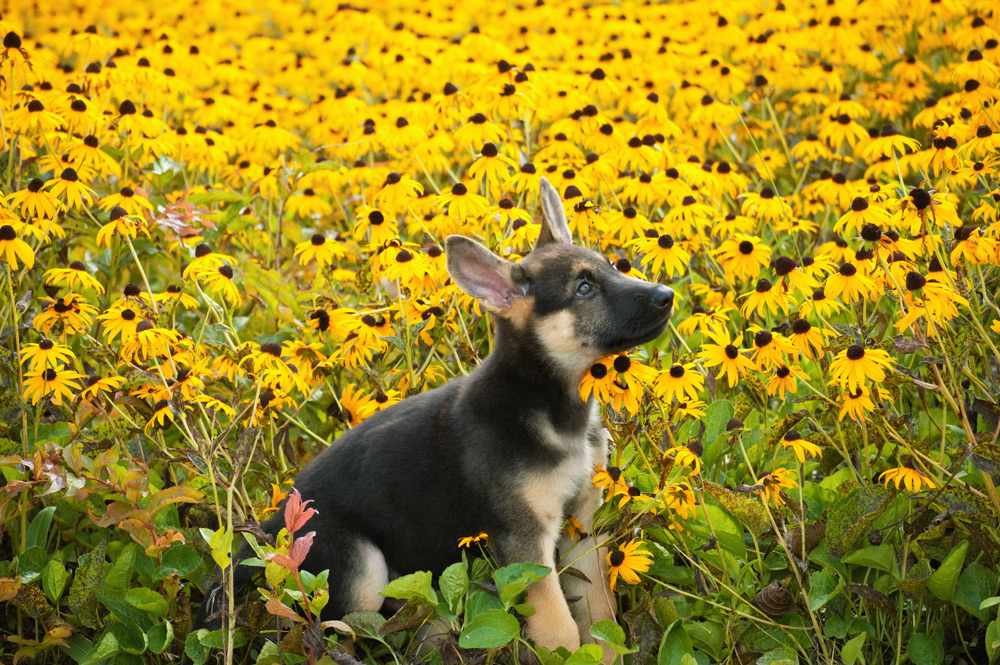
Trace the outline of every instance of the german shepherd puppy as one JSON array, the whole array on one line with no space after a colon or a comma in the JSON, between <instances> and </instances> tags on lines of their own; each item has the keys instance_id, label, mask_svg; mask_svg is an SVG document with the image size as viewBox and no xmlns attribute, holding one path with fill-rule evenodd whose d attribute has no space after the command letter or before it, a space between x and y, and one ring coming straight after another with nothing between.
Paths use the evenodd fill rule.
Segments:
<instances>
[{"instance_id":1,"label":"german shepherd puppy","mask_svg":"<svg viewBox=\"0 0 1000 665\"><path fill-rule=\"evenodd\" d=\"M294 485L318 512L307 525L318 534L302 567L315 573L329 568L330 599L323 618L338 618L352 611L381 609L380 591L393 575L429 569L437 574L459 558L458 539L486 531L490 548L502 564L531 561L554 571L528 588L527 600L536 610L527 620L527 636L545 647L575 649L588 637L593 621L615 619L615 603L608 587L604 550L585 540L563 554L589 581L567 575L561 580L568 594L582 597L571 612L557 575L557 548L565 519L572 514L590 531L592 516L601 503L600 492L589 482L595 465L606 463L608 438L597 402L581 400L577 387L585 372L602 357L660 337L672 311L673 291L665 286L620 275L600 253L574 246L558 192L541 179L542 229L535 249L518 264L502 259L472 239L453 235L446 239L447 269L455 283L493 315L496 331L493 353L470 374L386 408L344 434L301 472ZM219 624L205 619L225 607L217 584L204 602L197 625ZM283 509L261 526L266 533L277 534L283 526ZM236 565L234 585L238 589L250 582L252 568ZM235 561L252 555L245 544Z\"/></svg>"}]
</instances>

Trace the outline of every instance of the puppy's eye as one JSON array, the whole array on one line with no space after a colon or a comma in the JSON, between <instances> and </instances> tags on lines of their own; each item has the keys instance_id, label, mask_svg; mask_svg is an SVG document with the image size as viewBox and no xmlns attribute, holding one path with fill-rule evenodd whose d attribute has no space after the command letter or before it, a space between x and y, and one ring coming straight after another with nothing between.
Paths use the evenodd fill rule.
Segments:
<instances>
[{"instance_id":1,"label":"puppy's eye","mask_svg":"<svg viewBox=\"0 0 1000 665\"><path fill-rule=\"evenodd\" d=\"M576 296L582 298L593 295L597 291L597 286L585 280L582 280L578 285L576 291Z\"/></svg>"}]
</instances>

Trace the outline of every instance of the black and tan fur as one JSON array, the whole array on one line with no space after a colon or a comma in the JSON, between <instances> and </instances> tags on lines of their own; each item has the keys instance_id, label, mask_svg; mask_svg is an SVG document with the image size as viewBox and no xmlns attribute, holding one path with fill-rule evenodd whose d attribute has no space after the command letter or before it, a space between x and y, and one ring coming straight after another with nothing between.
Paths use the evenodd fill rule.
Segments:
<instances>
[{"instance_id":1,"label":"black and tan fur","mask_svg":"<svg viewBox=\"0 0 1000 665\"><path fill-rule=\"evenodd\" d=\"M606 463L607 441L598 404L581 400L577 387L585 372L602 356L653 340L665 330L674 294L668 287L621 276L600 253L573 246L558 193L542 179L543 226L536 248L517 265L498 257L476 241L453 235L446 242L447 268L454 282L492 314L496 330L494 350L476 370L437 389L415 395L373 416L335 441L298 475L295 486L318 511L307 526L317 534L303 568L317 572L328 569L331 599L323 618L336 618L355 610L378 610L383 602L379 592L392 576L426 569L438 573L459 558L458 539L486 531L490 547L502 564L529 560L556 570L557 547L565 518L572 513L587 527L602 499L590 480L594 465ZM586 539L562 555L591 581L553 574L529 586L527 600L536 610L527 621L527 635L542 646L575 649L588 638L591 622L614 618L614 600L608 587L603 552ZM201 623L223 605L216 587L203 605ZM261 527L273 535L284 525L281 510ZM236 588L249 582L251 568L236 566ZM582 598L571 610L564 593ZM237 560L251 555L244 547Z\"/></svg>"}]
</instances>

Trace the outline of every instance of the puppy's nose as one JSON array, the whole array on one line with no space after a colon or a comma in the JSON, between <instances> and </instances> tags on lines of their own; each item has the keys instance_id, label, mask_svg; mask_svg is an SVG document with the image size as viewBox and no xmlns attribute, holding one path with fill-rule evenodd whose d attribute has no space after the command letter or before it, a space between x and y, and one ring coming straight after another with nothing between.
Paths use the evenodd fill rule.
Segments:
<instances>
[{"instance_id":1,"label":"puppy's nose","mask_svg":"<svg viewBox=\"0 0 1000 665\"><path fill-rule=\"evenodd\" d=\"M657 308L670 308L673 302L674 294L673 290L671 288L661 285L656 285L649 296L651 301Z\"/></svg>"}]
</instances>

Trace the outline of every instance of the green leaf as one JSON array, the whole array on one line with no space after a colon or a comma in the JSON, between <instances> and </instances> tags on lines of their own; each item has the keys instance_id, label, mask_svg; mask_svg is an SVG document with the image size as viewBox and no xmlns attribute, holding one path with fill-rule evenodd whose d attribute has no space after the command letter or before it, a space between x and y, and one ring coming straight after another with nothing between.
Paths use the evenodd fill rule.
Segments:
<instances>
[{"instance_id":1,"label":"green leaf","mask_svg":"<svg viewBox=\"0 0 1000 665\"><path fill-rule=\"evenodd\" d=\"M415 596L420 597L435 605L439 602L432 585L432 573L428 571L421 571L400 577L392 581L382 589L381 593L384 597L408 600Z\"/></svg>"},{"instance_id":2,"label":"green leaf","mask_svg":"<svg viewBox=\"0 0 1000 665\"><path fill-rule=\"evenodd\" d=\"M603 662L604 650L601 646L594 644L585 644L579 648L565 661L565 665L597 665Z\"/></svg>"},{"instance_id":3,"label":"green leaf","mask_svg":"<svg viewBox=\"0 0 1000 665\"><path fill-rule=\"evenodd\" d=\"M477 588L470 588L468 596L466 611L466 619L469 620L488 610L494 609L505 610L503 604L497 596L484 590Z\"/></svg>"},{"instance_id":4,"label":"green leaf","mask_svg":"<svg viewBox=\"0 0 1000 665\"><path fill-rule=\"evenodd\" d=\"M105 579L105 584L108 588L117 589L128 589L134 572L138 548L138 543L130 542L121 551L106 574Z\"/></svg>"},{"instance_id":5,"label":"green leaf","mask_svg":"<svg viewBox=\"0 0 1000 665\"><path fill-rule=\"evenodd\" d=\"M103 538L94 548L76 572L69 592L68 603L71 610L77 617L80 624L90 628L99 628L101 624L97 611L99 603L96 595L96 589L100 584L103 577L107 541Z\"/></svg>"},{"instance_id":6,"label":"green leaf","mask_svg":"<svg viewBox=\"0 0 1000 665\"><path fill-rule=\"evenodd\" d=\"M201 644L199 637L199 633L208 633L207 629L199 629L188 634L185 642L184 651L185 656L191 660L194 665L204 665L208 657L208 649Z\"/></svg>"},{"instance_id":7,"label":"green leaf","mask_svg":"<svg viewBox=\"0 0 1000 665\"><path fill-rule=\"evenodd\" d=\"M148 616L133 607L125 599L125 592L120 590L96 589L95 593L100 602L112 612L119 621L129 624L133 624L145 631L151 629L154 623Z\"/></svg>"},{"instance_id":8,"label":"green leaf","mask_svg":"<svg viewBox=\"0 0 1000 665\"><path fill-rule=\"evenodd\" d=\"M148 646L146 632L134 624L118 623L110 626L108 631L115 634L120 649L128 654L139 655L145 652Z\"/></svg>"},{"instance_id":9,"label":"green leaf","mask_svg":"<svg viewBox=\"0 0 1000 665\"><path fill-rule=\"evenodd\" d=\"M908 655L915 665L942 665L944 658L943 636L943 628L939 628L930 638L924 633L914 633L908 642Z\"/></svg>"},{"instance_id":10,"label":"green leaf","mask_svg":"<svg viewBox=\"0 0 1000 665\"><path fill-rule=\"evenodd\" d=\"M726 432L726 427L735 414L735 408L732 403L726 400L720 400L714 402L707 407L702 421L706 427L701 439L703 446L703 464L710 466L714 462L719 453L721 446L714 445L719 437Z\"/></svg>"},{"instance_id":11,"label":"green leaf","mask_svg":"<svg viewBox=\"0 0 1000 665\"><path fill-rule=\"evenodd\" d=\"M963 541L951 550L938 569L932 573L927 583L927 588L941 600L950 601L954 596L957 583L963 567L969 545L969 541Z\"/></svg>"},{"instance_id":12,"label":"green leaf","mask_svg":"<svg viewBox=\"0 0 1000 665\"><path fill-rule=\"evenodd\" d=\"M994 620L988 624L986 631L985 645L989 658L989 662L992 663L1000 656L1000 622Z\"/></svg>"},{"instance_id":13,"label":"green leaf","mask_svg":"<svg viewBox=\"0 0 1000 665\"><path fill-rule=\"evenodd\" d=\"M171 622L164 622L166 623L156 625L148 632L147 637L149 650L156 654L162 654L170 645L173 639L174 634Z\"/></svg>"},{"instance_id":14,"label":"green leaf","mask_svg":"<svg viewBox=\"0 0 1000 665\"><path fill-rule=\"evenodd\" d=\"M370 611L360 611L348 614L343 617L343 621L349 625L357 634L370 639L380 639L379 630L386 620L379 613Z\"/></svg>"},{"instance_id":15,"label":"green leaf","mask_svg":"<svg viewBox=\"0 0 1000 665\"><path fill-rule=\"evenodd\" d=\"M701 517L705 524L692 524L691 528L693 532L702 536L706 542L713 532L716 537L719 545L726 551L742 560L746 560L747 556L746 546L743 539L743 526L727 511L707 502L702 505ZM711 531L708 527L709 522L711 523Z\"/></svg>"},{"instance_id":16,"label":"green leaf","mask_svg":"<svg viewBox=\"0 0 1000 665\"><path fill-rule=\"evenodd\" d=\"M502 610L492 609L478 615L466 624L459 638L459 646L466 648L494 648L504 646L519 635L519 623L515 617Z\"/></svg>"},{"instance_id":17,"label":"green leaf","mask_svg":"<svg viewBox=\"0 0 1000 665\"><path fill-rule=\"evenodd\" d=\"M864 566L891 573L893 569L893 561L895 554L894 548L890 545L886 543L881 545L865 547L851 552L847 554L842 558L842 562L846 564L851 564Z\"/></svg>"},{"instance_id":18,"label":"green leaf","mask_svg":"<svg viewBox=\"0 0 1000 665\"><path fill-rule=\"evenodd\" d=\"M18 570L20 574L22 583L29 584L40 578L48 563L48 554L43 547L36 546L25 550L22 554L18 556Z\"/></svg>"},{"instance_id":19,"label":"green leaf","mask_svg":"<svg viewBox=\"0 0 1000 665\"><path fill-rule=\"evenodd\" d=\"M210 545L212 556L218 566L225 571L231 564L231 551L233 539L233 532L225 527L221 527L214 532L206 528L199 529L204 540Z\"/></svg>"},{"instance_id":20,"label":"green leaf","mask_svg":"<svg viewBox=\"0 0 1000 665\"><path fill-rule=\"evenodd\" d=\"M27 530L25 548L28 549L35 547L45 548L47 542L49 530L56 507L54 506L49 506L39 511L32 520Z\"/></svg>"},{"instance_id":21,"label":"green leaf","mask_svg":"<svg viewBox=\"0 0 1000 665\"><path fill-rule=\"evenodd\" d=\"M450 610L456 614L460 613L465 595L469 587L468 573L464 562L456 562L444 570L439 579L439 586Z\"/></svg>"},{"instance_id":22,"label":"green leaf","mask_svg":"<svg viewBox=\"0 0 1000 665\"><path fill-rule=\"evenodd\" d=\"M858 660L861 654L861 650L867 636L867 632L862 632L844 644L841 651L841 658L844 665L854 665Z\"/></svg>"},{"instance_id":23,"label":"green leaf","mask_svg":"<svg viewBox=\"0 0 1000 665\"><path fill-rule=\"evenodd\" d=\"M134 607L159 618L165 618L169 610L167 603L163 596L149 588L140 587L127 591L125 595L125 600Z\"/></svg>"},{"instance_id":24,"label":"green leaf","mask_svg":"<svg viewBox=\"0 0 1000 665\"><path fill-rule=\"evenodd\" d=\"M685 629L695 647L711 656L713 661L722 661L722 651L725 644L725 628L719 623L712 621L685 622Z\"/></svg>"},{"instance_id":25,"label":"green leaf","mask_svg":"<svg viewBox=\"0 0 1000 665\"><path fill-rule=\"evenodd\" d=\"M985 621L987 618L985 613L981 611L981 605L996 590L996 578L991 571L975 562L971 562L960 575L956 588L953 601L980 619Z\"/></svg>"},{"instance_id":26,"label":"green leaf","mask_svg":"<svg viewBox=\"0 0 1000 665\"><path fill-rule=\"evenodd\" d=\"M664 633L660 643L657 658L657 665L683 665L682 661L685 655L693 656L693 646L690 638L684 630L682 621L678 620L670 624Z\"/></svg>"},{"instance_id":27,"label":"green leaf","mask_svg":"<svg viewBox=\"0 0 1000 665\"><path fill-rule=\"evenodd\" d=\"M201 555L189 545L179 544L174 544L171 548L165 551L161 559L161 563L156 573L159 580L169 576L174 572L183 577L196 570L202 563Z\"/></svg>"},{"instance_id":28,"label":"green leaf","mask_svg":"<svg viewBox=\"0 0 1000 665\"><path fill-rule=\"evenodd\" d=\"M53 604L57 605L65 590L70 577L70 575L62 563L55 559L51 559L48 563L42 574L42 587L46 595Z\"/></svg>"},{"instance_id":29,"label":"green leaf","mask_svg":"<svg viewBox=\"0 0 1000 665\"><path fill-rule=\"evenodd\" d=\"M842 588L839 582L839 578L832 572L828 570L822 570L811 575L809 579L809 588L808 597L810 610L813 611L820 609Z\"/></svg>"},{"instance_id":30,"label":"green leaf","mask_svg":"<svg viewBox=\"0 0 1000 665\"><path fill-rule=\"evenodd\" d=\"M881 486L870 486L858 489L834 506L828 520L826 534L827 548L832 555L838 558L855 549L872 528L877 519L887 510L894 496Z\"/></svg>"},{"instance_id":31,"label":"green leaf","mask_svg":"<svg viewBox=\"0 0 1000 665\"><path fill-rule=\"evenodd\" d=\"M605 620L600 620L591 625L590 635L605 642L612 645L621 646L625 645L625 634L623 628L613 621Z\"/></svg>"},{"instance_id":32,"label":"green leaf","mask_svg":"<svg viewBox=\"0 0 1000 665\"><path fill-rule=\"evenodd\" d=\"M493 573L493 577L497 587L499 598L506 609L517 603L520 596L527 588L529 584L540 580L547 576L552 570L547 567L528 562L515 563L499 569Z\"/></svg>"},{"instance_id":33,"label":"green leaf","mask_svg":"<svg viewBox=\"0 0 1000 665\"><path fill-rule=\"evenodd\" d=\"M790 647L780 647L769 651L761 656L756 660L755 665L797 665L799 661L797 653Z\"/></svg>"},{"instance_id":34,"label":"green leaf","mask_svg":"<svg viewBox=\"0 0 1000 665\"><path fill-rule=\"evenodd\" d=\"M79 665L91 665L108 659L121 651L116 635L109 629L102 637L84 657Z\"/></svg>"}]
</instances>

